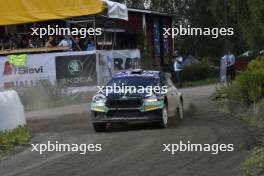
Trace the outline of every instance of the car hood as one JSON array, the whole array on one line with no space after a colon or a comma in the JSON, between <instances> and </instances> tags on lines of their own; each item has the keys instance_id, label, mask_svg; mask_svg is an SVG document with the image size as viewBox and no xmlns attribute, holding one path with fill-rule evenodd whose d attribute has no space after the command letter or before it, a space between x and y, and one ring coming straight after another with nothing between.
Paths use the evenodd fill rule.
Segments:
<instances>
[{"instance_id":1,"label":"car hood","mask_svg":"<svg viewBox=\"0 0 264 176\"><path fill-rule=\"evenodd\" d=\"M147 97L147 94L130 94L118 93L120 94L114 93L110 93L112 94L107 94L109 95L105 97L109 100L113 100L126 99L143 99Z\"/></svg>"}]
</instances>

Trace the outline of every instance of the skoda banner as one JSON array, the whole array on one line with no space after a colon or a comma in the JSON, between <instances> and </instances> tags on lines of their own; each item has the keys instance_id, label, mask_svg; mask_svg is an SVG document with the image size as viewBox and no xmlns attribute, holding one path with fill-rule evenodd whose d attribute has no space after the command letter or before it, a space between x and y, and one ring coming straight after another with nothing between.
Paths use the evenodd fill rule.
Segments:
<instances>
[{"instance_id":1,"label":"skoda banner","mask_svg":"<svg viewBox=\"0 0 264 176\"><path fill-rule=\"evenodd\" d=\"M55 58L56 66L56 80L60 83L64 85L66 85L70 87L77 87L86 86L97 85L96 63L96 54L88 54L84 55L74 55L62 56L58 56Z\"/></svg>"},{"instance_id":2,"label":"skoda banner","mask_svg":"<svg viewBox=\"0 0 264 176\"><path fill-rule=\"evenodd\" d=\"M0 57L0 89L17 89L29 86L34 86L44 80L54 84L58 83L70 87L83 87L90 86L105 85L112 77L117 72L123 70L137 69L141 67L140 52L138 49L133 49L129 50L112 50L110 51L102 50L79 52L67 52L53 53L31 54L27 55L26 67L19 68L10 63L7 56Z\"/></svg>"}]
</instances>

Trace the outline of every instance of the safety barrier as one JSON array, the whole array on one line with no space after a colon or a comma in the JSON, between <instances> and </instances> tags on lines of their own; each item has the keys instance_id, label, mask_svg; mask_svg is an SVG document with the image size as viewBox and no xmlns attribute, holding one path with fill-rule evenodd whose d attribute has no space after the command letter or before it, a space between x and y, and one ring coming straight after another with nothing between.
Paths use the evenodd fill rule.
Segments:
<instances>
[{"instance_id":1,"label":"safety barrier","mask_svg":"<svg viewBox=\"0 0 264 176\"><path fill-rule=\"evenodd\" d=\"M12 90L7 90L9 91L4 91L0 92L0 131L11 130L16 128L20 126L24 126L26 123L23 104L22 105L18 95L16 91Z\"/></svg>"}]
</instances>

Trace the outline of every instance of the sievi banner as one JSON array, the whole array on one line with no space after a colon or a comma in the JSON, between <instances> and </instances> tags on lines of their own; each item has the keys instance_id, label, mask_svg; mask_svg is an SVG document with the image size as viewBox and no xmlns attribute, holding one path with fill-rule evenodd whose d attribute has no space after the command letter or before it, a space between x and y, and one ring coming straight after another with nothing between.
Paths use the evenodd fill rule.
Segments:
<instances>
[{"instance_id":1,"label":"sievi banner","mask_svg":"<svg viewBox=\"0 0 264 176\"><path fill-rule=\"evenodd\" d=\"M33 86L37 84L39 80L40 81L43 80L47 80L53 84L56 80L56 75L54 58L53 54L45 54L45 57L40 57L40 55L38 54L33 54L28 57L27 63L27 67L19 68L9 64L7 57L0 57L0 89L17 89L29 86Z\"/></svg>"},{"instance_id":2,"label":"sievi banner","mask_svg":"<svg viewBox=\"0 0 264 176\"><path fill-rule=\"evenodd\" d=\"M8 63L8 60L6 56L0 57L0 89L18 89L27 86L34 86L40 82L38 81L47 80L54 85L57 81L70 87L74 87L100 85L104 85L117 71L140 68L140 51L136 49L134 50L113 50L109 51L103 50L79 52L44 53L42 54L31 54L27 55L27 67L23 68L18 68Z\"/></svg>"}]
</instances>

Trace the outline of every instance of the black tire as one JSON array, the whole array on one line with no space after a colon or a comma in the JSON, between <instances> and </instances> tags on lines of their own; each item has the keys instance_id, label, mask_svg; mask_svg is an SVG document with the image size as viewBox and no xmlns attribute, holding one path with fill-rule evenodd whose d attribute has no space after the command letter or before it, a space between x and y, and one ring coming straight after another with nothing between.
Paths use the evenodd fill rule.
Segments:
<instances>
[{"instance_id":1,"label":"black tire","mask_svg":"<svg viewBox=\"0 0 264 176\"><path fill-rule=\"evenodd\" d=\"M167 128L168 126L168 115L167 110L167 106L166 103L160 113L161 117L161 121L159 123L160 128Z\"/></svg>"},{"instance_id":2,"label":"black tire","mask_svg":"<svg viewBox=\"0 0 264 176\"><path fill-rule=\"evenodd\" d=\"M177 109L177 117L179 120L183 120L184 116L183 106L183 102L181 99L181 101L178 108Z\"/></svg>"},{"instance_id":3,"label":"black tire","mask_svg":"<svg viewBox=\"0 0 264 176\"><path fill-rule=\"evenodd\" d=\"M93 127L96 132L102 132L106 131L107 124L105 123L93 123Z\"/></svg>"}]
</instances>

